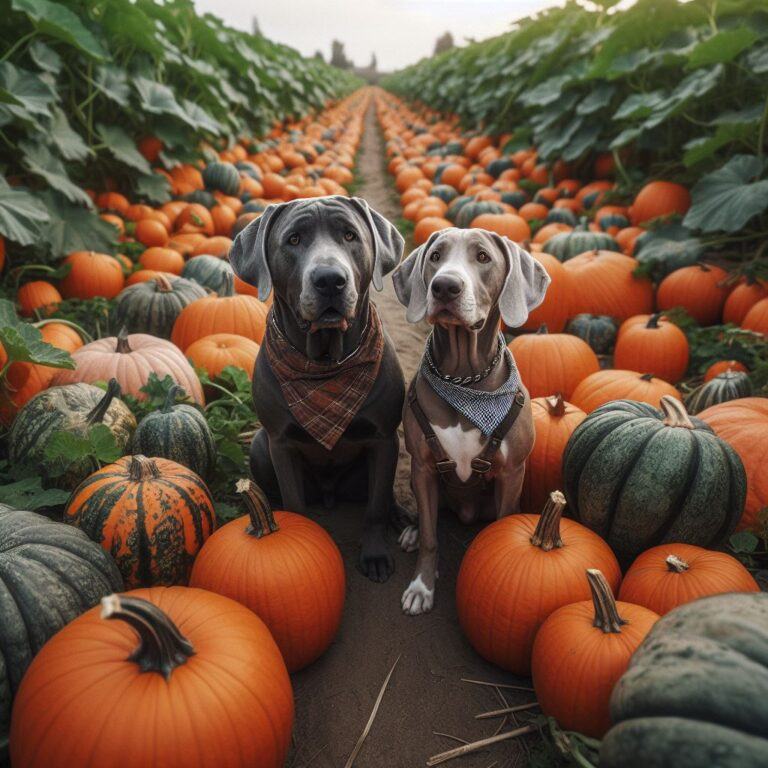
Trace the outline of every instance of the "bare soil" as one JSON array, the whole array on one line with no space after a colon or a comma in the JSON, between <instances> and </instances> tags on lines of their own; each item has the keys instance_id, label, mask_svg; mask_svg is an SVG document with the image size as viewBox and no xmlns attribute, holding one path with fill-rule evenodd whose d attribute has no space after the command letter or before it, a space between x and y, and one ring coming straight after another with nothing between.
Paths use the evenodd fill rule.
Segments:
<instances>
[{"instance_id":1,"label":"bare soil","mask_svg":"<svg viewBox=\"0 0 768 768\"><path fill-rule=\"evenodd\" d=\"M390 541L397 569L385 585L369 582L355 568L363 510L351 507L313 515L331 534L345 557L347 592L342 626L334 643L319 661L293 676L296 705L293 749L288 764L292 768L343 768L367 722L380 689L393 663L399 658L375 720L354 765L358 768L413 768L426 765L426 758L461 744L444 733L470 742L494 734L502 720L475 720L475 714L504 707L495 688L461 682L465 678L530 687L530 681L512 677L475 655L458 627L455 604L455 582L462 556L478 529L463 526L452 516L443 516L440 527L440 575L435 609L425 616L409 617L401 613L400 598L411 577L417 555L400 552L393 530ZM356 193L393 222L397 220L400 209L384 165L383 142L371 107L357 167L363 181ZM404 308L398 303L389 277L383 292L374 298L384 324L397 349L407 382L413 376L422 354L427 328L406 323ZM447 764L463 768L508 768L528 765L527 753L533 737L499 744ZM406 509L415 510L409 483L409 458L402 447L394 492ZM509 706L533 701L535 694L526 690L503 689ZM504 729L515 727L512 720Z\"/></svg>"}]
</instances>

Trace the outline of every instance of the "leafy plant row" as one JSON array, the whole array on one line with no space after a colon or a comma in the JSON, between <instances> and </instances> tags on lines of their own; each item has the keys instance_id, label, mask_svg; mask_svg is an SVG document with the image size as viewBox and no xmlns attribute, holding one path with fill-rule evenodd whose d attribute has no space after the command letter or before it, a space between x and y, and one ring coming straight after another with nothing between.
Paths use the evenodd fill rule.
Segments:
<instances>
[{"instance_id":1,"label":"leafy plant row","mask_svg":"<svg viewBox=\"0 0 768 768\"><path fill-rule=\"evenodd\" d=\"M12 0L0 23L0 117L0 236L30 249L29 257L38 260L79 249L109 250L116 236L112 227L98 218L86 189L120 188L134 199L157 203L170 199L168 180L153 171L150 160L168 167L199 157L203 140L223 147L237 138L265 136L273 123L318 109L329 99L352 90L357 82L354 76L261 37L230 29L212 15L198 16L190 0L171 0L162 4L147 0L68 0L66 4L43 0ZM149 148L139 143L152 136Z\"/></svg>"}]
</instances>

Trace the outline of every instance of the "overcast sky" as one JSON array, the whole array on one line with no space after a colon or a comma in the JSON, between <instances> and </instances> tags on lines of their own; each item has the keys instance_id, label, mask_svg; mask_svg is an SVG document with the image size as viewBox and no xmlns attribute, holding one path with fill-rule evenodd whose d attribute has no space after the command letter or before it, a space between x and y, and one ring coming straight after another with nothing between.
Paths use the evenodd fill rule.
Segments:
<instances>
[{"instance_id":1,"label":"overcast sky","mask_svg":"<svg viewBox=\"0 0 768 768\"><path fill-rule=\"evenodd\" d=\"M251 17L257 17L263 34L270 39L290 45L306 55L311 55L319 48L328 59L332 39L338 39L345 43L346 55L358 65L367 65L373 52L377 55L380 70L386 71L402 67L432 53L436 38L448 30L452 33L457 44L464 42L465 38L483 39L503 33L514 19L526 16L544 7L557 4L557 0L517 0L510 2L495 0L193 0L199 12L210 12L222 18L230 25L242 29L251 29Z\"/></svg>"}]
</instances>

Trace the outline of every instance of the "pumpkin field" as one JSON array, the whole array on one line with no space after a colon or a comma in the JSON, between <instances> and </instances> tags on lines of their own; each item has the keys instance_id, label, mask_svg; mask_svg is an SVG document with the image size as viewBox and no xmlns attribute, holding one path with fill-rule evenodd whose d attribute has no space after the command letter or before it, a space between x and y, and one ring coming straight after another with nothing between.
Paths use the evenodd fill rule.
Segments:
<instances>
[{"instance_id":1,"label":"pumpkin field","mask_svg":"<svg viewBox=\"0 0 768 768\"><path fill-rule=\"evenodd\" d=\"M567 2L519 20L499 19L498 36L453 47L367 83L361 74L229 25L184 0L9 0L0 22L0 768L407 768L448 764L470 768L765 768L768 760L768 8L763 0L660 0ZM254 404L259 368L280 313L300 313L269 281L270 295L236 274L234 251L272 205L359 197L405 238L403 259L416 249L436 263L440 232L478 230L529 255L550 280L543 299L517 328L501 323L499 351L487 368L507 359L529 395L532 442L516 506L467 524L440 502L438 594L419 616L402 597L417 558L421 498L401 425L388 546L394 572L370 581L359 566L363 505L346 501L286 510L254 478L251 450L271 418ZM434 323L412 318L390 273L369 295L408 385L420 374Z\"/></svg>"}]
</instances>

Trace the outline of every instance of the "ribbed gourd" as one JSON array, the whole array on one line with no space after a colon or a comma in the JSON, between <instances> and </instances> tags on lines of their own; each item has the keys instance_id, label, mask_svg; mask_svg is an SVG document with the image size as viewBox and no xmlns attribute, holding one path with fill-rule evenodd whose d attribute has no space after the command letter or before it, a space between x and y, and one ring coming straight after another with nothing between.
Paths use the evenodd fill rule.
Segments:
<instances>
[{"instance_id":1,"label":"ribbed gourd","mask_svg":"<svg viewBox=\"0 0 768 768\"><path fill-rule=\"evenodd\" d=\"M586 341L596 354L601 355L609 354L616 340L617 325L611 316L603 315L595 315L587 313L581 313L572 318L569 322L566 331Z\"/></svg>"},{"instance_id":2,"label":"ribbed gourd","mask_svg":"<svg viewBox=\"0 0 768 768\"><path fill-rule=\"evenodd\" d=\"M238 170L232 163L226 162L213 162L208 164L202 173L205 185L208 190L216 190L221 192L226 195L233 196L237 195L240 187L240 175Z\"/></svg>"},{"instance_id":3,"label":"ribbed gourd","mask_svg":"<svg viewBox=\"0 0 768 768\"><path fill-rule=\"evenodd\" d=\"M697 414L706 409L717 404L751 396L753 392L752 384L748 374L736 371L727 371L702 384L691 393L686 401L687 410L692 414Z\"/></svg>"},{"instance_id":4,"label":"ribbed gourd","mask_svg":"<svg viewBox=\"0 0 768 768\"><path fill-rule=\"evenodd\" d=\"M543 251L552 255L562 261L567 261L572 258L588 251L600 250L620 252L620 248L612 236L603 232L594 232L589 230L585 219L571 231L558 233L543 244Z\"/></svg>"},{"instance_id":5,"label":"ribbed gourd","mask_svg":"<svg viewBox=\"0 0 768 768\"><path fill-rule=\"evenodd\" d=\"M228 275L232 275L232 269L227 261L215 256L204 254L189 259L184 266L181 274L183 278L193 281L204 288L219 294L226 290Z\"/></svg>"}]
</instances>

